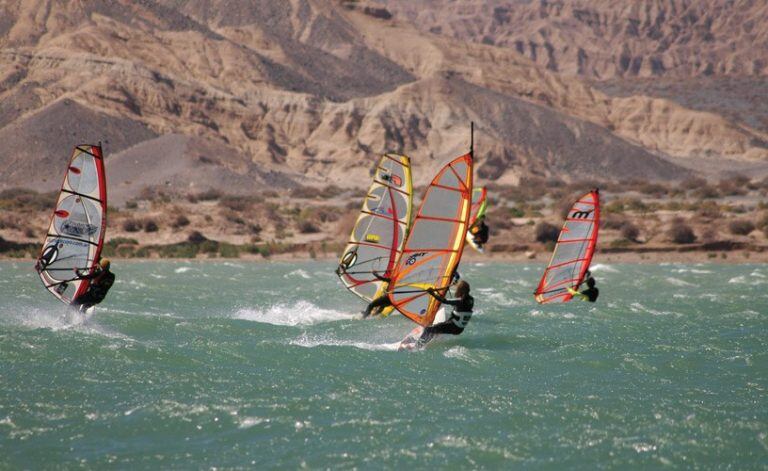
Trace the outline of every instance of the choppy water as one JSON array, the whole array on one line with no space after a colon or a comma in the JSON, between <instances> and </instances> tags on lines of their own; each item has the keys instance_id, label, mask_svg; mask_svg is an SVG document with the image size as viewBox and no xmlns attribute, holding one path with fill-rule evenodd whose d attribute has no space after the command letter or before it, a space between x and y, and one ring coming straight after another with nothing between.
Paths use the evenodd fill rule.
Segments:
<instances>
[{"instance_id":1,"label":"choppy water","mask_svg":"<svg viewBox=\"0 0 768 471\"><path fill-rule=\"evenodd\" d=\"M461 275L473 285L477 311L464 336L436 341L422 352L394 352L395 345L414 325L401 317L369 321L352 319L363 306L338 283L330 263L274 263L116 262L118 281L98 314L84 324L62 319L63 309L43 290L29 265L0 262L0 468L98 467L143 468L291 468L302 467L425 468L430 467L567 469L694 468L765 469L768 462L768 272L767 266L597 265L594 269L603 296L596 305L579 303L550 307L536 306L531 297L541 266L464 264Z\"/></svg>"}]
</instances>

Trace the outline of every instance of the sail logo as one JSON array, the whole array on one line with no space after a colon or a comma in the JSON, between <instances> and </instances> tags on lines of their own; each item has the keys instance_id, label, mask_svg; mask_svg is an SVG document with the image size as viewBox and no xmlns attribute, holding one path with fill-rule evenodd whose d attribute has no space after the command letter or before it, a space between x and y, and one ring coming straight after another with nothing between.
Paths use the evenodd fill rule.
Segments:
<instances>
[{"instance_id":1,"label":"sail logo","mask_svg":"<svg viewBox=\"0 0 768 471\"><path fill-rule=\"evenodd\" d=\"M90 236L94 234L98 231L98 227L92 224L70 221L69 220L64 222L61 226L61 231L66 234L77 236L82 236L86 235Z\"/></svg>"},{"instance_id":2,"label":"sail logo","mask_svg":"<svg viewBox=\"0 0 768 471\"><path fill-rule=\"evenodd\" d=\"M587 219L591 214L594 210L587 210L585 211L581 210L577 210L579 211L574 211L574 212L571 217L577 219Z\"/></svg>"},{"instance_id":3,"label":"sail logo","mask_svg":"<svg viewBox=\"0 0 768 471\"><path fill-rule=\"evenodd\" d=\"M426 255L426 252L421 252L413 254L407 258L405 264L409 266L413 265L417 260L417 259Z\"/></svg>"},{"instance_id":4,"label":"sail logo","mask_svg":"<svg viewBox=\"0 0 768 471\"><path fill-rule=\"evenodd\" d=\"M44 268L48 266L56 260L58 255L58 250L57 245L55 242L52 244L47 246L44 250L40 258L41 266Z\"/></svg>"}]
</instances>

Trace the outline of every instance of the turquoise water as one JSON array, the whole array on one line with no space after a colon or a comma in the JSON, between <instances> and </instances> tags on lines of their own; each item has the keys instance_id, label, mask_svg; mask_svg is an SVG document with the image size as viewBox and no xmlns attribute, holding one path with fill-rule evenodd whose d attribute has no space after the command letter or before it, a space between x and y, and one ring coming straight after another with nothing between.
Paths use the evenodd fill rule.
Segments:
<instances>
[{"instance_id":1,"label":"turquoise water","mask_svg":"<svg viewBox=\"0 0 768 471\"><path fill-rule=\"evenodd\" d=\"M462 337L438 339L422 352L394 352L395 346L414 325L401 317L364 321L352 318L363 306L337 282L331 263L115 262L117 282L106 302L89 321L61 318L65 311L40 285L30 265L0 262L0 468L103 467L133 468L424 468L428 467L566 469L699 468L766 469L768 454L768 267L757 265L598 265L593 268L602 292L598 303L541 307L531 297L541 266L464 263L461 276L472 284L477 313Z\"/></svg>"}]
</instances>

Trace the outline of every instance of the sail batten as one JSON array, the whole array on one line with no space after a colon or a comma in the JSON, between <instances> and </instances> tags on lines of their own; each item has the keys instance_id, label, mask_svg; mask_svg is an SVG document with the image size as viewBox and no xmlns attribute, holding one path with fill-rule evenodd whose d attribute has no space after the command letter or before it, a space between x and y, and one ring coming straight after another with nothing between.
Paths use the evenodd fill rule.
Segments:
<instances>
[{"instance_id":1,"label":"sail batten","mask_svg":"<svg viewBox=\"0 0 768 471\"><path fill-rule=\"evenodd\" d=\"M78 279L80 276L93 273L103 247L106 224L107 194L103 158L100 146L80 146L75 147L67 169L43 244L40 257L40 276L44 285L53 295L66 304L71 304L89 288L90 280Z\"/></svg>"},{"instance_id":2,"label":"sail batten","mask_svg":"<svg viewBox=\"0 0 768 471\"><path fill-rule=\"evenodd\" d=\"M600 210L598 190L594 190L579 198L570 209L560 233L550 261L535 292L536 301L543 304L547 303L568 302L574 297L569 293L568 289L577 289L582 282L589 267L595 250L598 234Z\"/></svg>"}]
</instances>

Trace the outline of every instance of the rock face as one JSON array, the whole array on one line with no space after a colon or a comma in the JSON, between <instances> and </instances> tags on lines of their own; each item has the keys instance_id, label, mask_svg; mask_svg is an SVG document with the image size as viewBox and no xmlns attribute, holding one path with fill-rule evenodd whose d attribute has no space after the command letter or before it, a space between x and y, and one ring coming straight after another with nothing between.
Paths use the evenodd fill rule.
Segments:
<instances>
[{"instance_id":1,"label":"rock face","mask_svg":"<svg viewBox=\"0 0 768 471\"><path fill-rule=\"evenodd\" d=\"M511 48L547 69L571 76L577 75L600 80L622 77L739 75L768 76L768 3L757 0L726 1L718 0L644 0L624 2L608 0L544 0L522 1L498 0L470 0L458 2L447 0L427 0L419 3L406 0L380 0L391 10L410 19L422 30L469 41Z\"/></svg>"},{"instance_id":2,"label":"rock face","mask_svg":"<svg viewBox=\"0 0 768 471\"><path fill-rule=\"evenodd\" d=\"M417 184L428 182L443 162L467 150L469 121L476 121L477 174L481 181L514 183L527 174L574 180L592 178L684 179L702 158L732 169L755 168L768 161L766 132L712 106L698 110L673 98L633 93L603 93L566 67L558 48L599 48L594 35L566 37L553 51L557 68L504 41L503 29L529 31L546 23L552 32L560 19L577 13L579 3L539 2L504 7L501 2L431 2L432 12L419 14L406 2L365 3L356 1L300 0L234 2L221 0L15 1L0 6L0 187L33 186L44 191L57 188L63 163L76 143L103 141L111 180L123 200L147 186L161 185L244 193L256 188L335 184L345 187L367 187L371 166L384 151L404 152L412 156ZM759 62L766 48L740 49L741 41L757 36L766 22L754 16L753 26L740 25L741 36L721 25L729 7L696 9L699 2L648 2L654 9L593 6L597 20L582 12L579 24L611 43L620 18L643 14L643 18L673 17L665 5L675 5L675 11L712 11L712 22L686 13L689 23L659 23L660 39L641 21L631 46L639 54L656 47L669 30L678 34L666 49L679 51L669 57L685 58L684 47L700 47L702 43L692 31L686 44L682 38L703 21L715 35L714 45L723 41ZM469 32L484 29L467 26L488 21L499 23L487 40ZM683 64L665 66L664 74L697 74L698 68ZM617 72L588 50L589 70ZM764 74L762 67L726 68L724 73ZM40 180L40 168L49 169L53 177ZM764 11L756 4L745 4L754 15ZM714 73L721 73L720 62L713 62Z\"/></svg>"}]
</instances>

